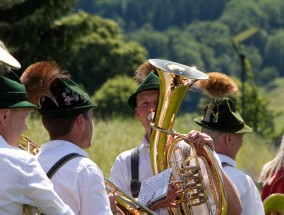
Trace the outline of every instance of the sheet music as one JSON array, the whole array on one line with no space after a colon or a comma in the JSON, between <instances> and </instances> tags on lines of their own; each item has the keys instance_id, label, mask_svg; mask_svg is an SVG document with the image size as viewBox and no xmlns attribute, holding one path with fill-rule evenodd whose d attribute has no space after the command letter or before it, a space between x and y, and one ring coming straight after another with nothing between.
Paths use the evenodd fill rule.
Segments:
<instances>
[{"instance_id":1,"label":"sheet music","mask_svg":"<svg viewBox=\"0 0 284 215\"><path fill-rule=\"evenodd\" d=\"M143 181L141 185L140 191L138 197L138 201L144 205L148 205L167 196L168 188L172 172L172 171L171 167Z\"/></svg>"}]
</instances>

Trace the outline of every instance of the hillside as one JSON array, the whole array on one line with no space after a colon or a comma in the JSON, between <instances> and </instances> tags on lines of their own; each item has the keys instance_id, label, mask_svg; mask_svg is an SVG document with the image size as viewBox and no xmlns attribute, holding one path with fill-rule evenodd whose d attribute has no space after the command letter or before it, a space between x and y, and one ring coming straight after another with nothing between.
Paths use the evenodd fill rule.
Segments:
<instances>
[{"instance_id":1,"label":"hillside","mask_svg":"<svg viewBox=\"0 0 284 215\"><path fill-rule=\"evenodd\" d=\"M266 87L262 89L261 88L261 92L266 99L268 99L269 103L269 107L270 109L281 113L280 114L278 117L275 117L275 123L276 133L279 134L283 134L284 132L284 98L283 94L284 90L284 78L278 78L275 80Z\"/></svg>"},{"instance_id":2,"label":"hillside","mask_svg":"<svg viewBox=\"0 0 284 215\"><path fill-rule=\"evenodd\" d=\"M284 44L282 39L284 34L283 28L284 20L283 16L284 10L284 1L280 0L229 0L231 1L217 0L212 1L196 0L178 1L172 0L159 0L155 1L147 0L142 1L122 0L94 1L90 0L80 0L73 10L77 11L81 10L107 18L114 20L118 23L123 30L127 40L132 40L138 42L147 49L149 58L163 58L189 65L197 65L201 70L208 71L219 71L236 76L240 73L239 57L246 56L251 62L254 71L258 71L255 77L259 83L265 84L267 79L273 80L279 75L283 77L284 65L282 60L284 55Z\"/></svg>"}]
</instances>

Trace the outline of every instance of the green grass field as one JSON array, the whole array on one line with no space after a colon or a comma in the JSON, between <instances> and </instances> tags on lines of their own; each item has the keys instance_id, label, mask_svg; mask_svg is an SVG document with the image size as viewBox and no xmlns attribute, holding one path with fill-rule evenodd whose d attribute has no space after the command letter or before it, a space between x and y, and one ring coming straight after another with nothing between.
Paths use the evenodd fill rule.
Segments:
<instances>
[{"instance_id":1,"label":"green grass field","mask_svg":"<svg viewBox=\"0 0 284 215\"><path fill-rule=\"evenodd\" d=\"M105 176L109 176L112 164L116 156L121 152L132 148L140 144L144 134L142 127L135 118L125 119L119 118L104 121L94 119L94 133L92 141L92 145L87 151L90 157L102 170ZM256 181L257 181L262 166L268 161L273 158L275 154L275 149L271 146L274 145L253 134L247 134L244 139L244 144L239 153L237 161L239 168L243 170L248 174ZM30 117L28 120L29 129L24 134L40 144L48 140L48 135L43 127L39 118L35 117ZM193 129L199 130L199 128L193 121L193 115L178 116L174 125L175 130L182 133L186 133Z\"/></svg>"},{"instance_id":2,"label":"green grass field","mask_svg":"<svg viewBox=\"0 0 284 215\"><path fill-rule=\"evenodd\" d=\"M96 162L106 176L109 176L112 164L116 156L121 152L132 148L140 144L142 137L143 139L144 131L141 125L137 122L135 118L114 118L106 121L94 119L94 133L92 141L92 145L87 151L91 159ZM237 160L238 167L247 173L256 181L263 165L274 157L276 153L275 142L256 135L252 133L253 134L246 134L244 138L244 143L238 155ZM284 102L282 93L284 89L284 78L278 78L267 88L261 90L261 95L269 100L269 108L275 111L283 112ZM39 118L37 117L30 117L28 121L29 127L30 129L24 133L37 142L42 143L48 140L48 135L43 127ZM189 114L184 116L178 116L174 125L175 130L182 133L186 133L193 129L200 129L193 121L194 116ZM284 113L275 119L276 132L280 134L284 131Z\"/></svg>"}]
</instances>

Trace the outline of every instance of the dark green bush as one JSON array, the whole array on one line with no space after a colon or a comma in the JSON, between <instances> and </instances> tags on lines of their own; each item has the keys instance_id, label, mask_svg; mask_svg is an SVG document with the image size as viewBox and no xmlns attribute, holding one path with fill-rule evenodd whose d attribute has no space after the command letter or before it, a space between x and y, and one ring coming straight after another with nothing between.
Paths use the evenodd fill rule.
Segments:
<instances>
[{"instance_id":1,"label":"dark green bush","mask_svg":"<svg viewBox=\"0 0 284 215\"><path fill-rule=\"evenodd\" d=\"M94 110L94 114L96 117L107 118L115 116L133 116L133 110L128 106L127 101L129 96L135 91L137 87L137 83L131 78L125 75L120 75L106 81L102 86L92 97L92 100L99 106Z\"/></svg>"}]
</instances>

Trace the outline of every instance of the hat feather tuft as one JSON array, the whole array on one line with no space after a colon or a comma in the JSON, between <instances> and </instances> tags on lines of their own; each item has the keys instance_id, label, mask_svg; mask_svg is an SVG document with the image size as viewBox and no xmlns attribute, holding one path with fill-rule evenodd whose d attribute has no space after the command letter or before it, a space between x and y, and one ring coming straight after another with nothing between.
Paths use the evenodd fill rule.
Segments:
<instances>
[{"instance_id":1,"label":"hat feather tuft","mask_svg":"<svg viewBox=\"0 0 284 215\"><path fill-rule=\"evenodd\" d=\"M144 63L139 66L136 70L134 76L134 80L139 83L139 84L143 82L144 79L145 81L145 79L150 73L150 72L155 70L155 67L147 61L147 62Z\"/></svg>"},{"instance_id":2,"label":"hat feather tuft","mask_svg":"<svg viewBox=\"0 0 284 215\"><path fill-rule=\"evenodd\" d=\"M25 70L20 79L23 84L24 84L27 91L29 101L34 104L39 105L41 101L45 96L50 98L56 105L57 103L55 97L51 94L50 88L51 84L57 79L62 79L69 78L69 76L67 72L62 70L58 64L52 61L41 61L43 62L38 62L31 65Z\"/></svg>"},{"instance_id":3,"label":"hat feather tuft","mask_svg":"<svg viewBox=\"0 0 284 215\"><path fill-rule=\"evenodd\" d=\"M206 74L210 77L209 78L205 80L200 80L195 83L194 86L195 87L202 90L205 90L209 95L212 99L217 99L222 97L226 97L226 96L235 98L238 97L238 87L234 80L228 76L222 73L218 72L209 72Z\"/></svg>"}]
</instances>

